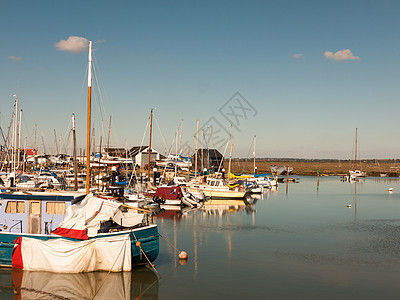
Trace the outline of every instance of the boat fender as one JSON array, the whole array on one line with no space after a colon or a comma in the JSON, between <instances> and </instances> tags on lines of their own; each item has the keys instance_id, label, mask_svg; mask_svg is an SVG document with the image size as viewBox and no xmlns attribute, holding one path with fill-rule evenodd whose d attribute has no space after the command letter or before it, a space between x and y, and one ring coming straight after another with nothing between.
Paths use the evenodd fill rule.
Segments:
<instances>
[{"instance_id":1,"label":"boat fender","mask_svg":"<svg viewBox=\"0 0 400 300\"><path fill-rule=\"evenodd\" d=\"M179 260L187 260L188 258L188 254L184 251L180 251L178 256L179 258Z\"/></svg>"}]
</instances>

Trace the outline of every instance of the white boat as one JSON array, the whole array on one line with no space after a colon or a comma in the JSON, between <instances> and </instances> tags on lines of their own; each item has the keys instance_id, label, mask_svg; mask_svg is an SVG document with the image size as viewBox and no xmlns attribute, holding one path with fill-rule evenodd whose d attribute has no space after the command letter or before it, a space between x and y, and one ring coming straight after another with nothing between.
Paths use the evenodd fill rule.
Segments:
<instances>
[{"instance_id":1,"label":"white boat","mask_svg":"<svg viewBox=\"0 0 400 300\"><path fill-rule=\"evenodd\" d=\"M362 178L366 177L366 172L358 170L351 171L350 169L349 174L350 181L351 180L353 180L357 178Z\"/></svg>"},{"instance_id":2,"label":"white boat","mask_svg":"<svg viewBox=\"0 0 400 300\"><path fill-rule=\"evenodd\" d=\"M156 165L163 168L174 169L177 167L183 169L187 169L189 166L189 169L192 165L190 161L189 162L184 160L181 156L172 154L171 154L166 158L161 160L157 160L156 163Z\"/></svg>"},{"instance_id":3,"label":"white boat","mask_svg":"<svg viewBox=\"0 0 400 300\"><path fill-rule=\"evenodd\" d=\"M358 178L362 178L367 176L366 172L359 170L357 170L357 151L358 133L358 129L356 128L355 146L355 161L354 166L356 170L349 170L349 174L348 179L350 180L354 180Z\"/></svg>"},{"instance_id":4,"label":"white boat","mask_svg":"<svg viewBox=\"0 0 400 300\"><path fill-rule=\"evenodd\" d=\"M291 173L292 175L293 169L292 167L282 166L275 165L271 165L270 168L272 174L277 175L286 175L287 172L290 176Z\"/></svg>"},{"instance_id":5,"label":"white boat","mask_svg":"<svg viewBox=\"0 0 400 300\"><path fill-rule=\"evenodd\" d=\"M208 177L205 183L201 183L193 182L195 183L190 183L189 188L189 192L203 192L206 197L213 199L241 199L245 197L248 192L246 190L239 187L235 187L233 188L227 185L223 179L217 178Z\"/></svg>"}]
</instances>

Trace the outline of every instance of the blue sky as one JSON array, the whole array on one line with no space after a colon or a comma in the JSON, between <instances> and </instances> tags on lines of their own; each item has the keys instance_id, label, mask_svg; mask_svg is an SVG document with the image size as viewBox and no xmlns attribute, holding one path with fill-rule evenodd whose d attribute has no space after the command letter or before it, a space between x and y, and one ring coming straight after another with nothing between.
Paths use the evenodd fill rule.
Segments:
<instances>
[{"instance_id":1,"label":"blue sky","mask_svg":"<svg viewBox=\"0 0 400 300\"><path fill-rule=\"evenodd\" d=\"M256 134L256 152L259 157L352 158L356 126L359 133L359 150L362 158L398 158L400 154L399 128L400 34L400 1L91 1L4 1L0 5L0 95L1 127L5 131L9 125L14 101L13 95L17 94L23 109L23 136L27 136L29 145L33 144L34 123L38 125L37 144L43 135L48 153L52 151L55 131L66 143L72 112L78 119L78 145L85 148L87 50L77 53L61 50L55 46L62 41L73 42L72 36L94 41L96 64L105 116L100 115L97 93L93 96L97 144L99 144L102 119L105 133L110 114L112 118L112 146L140 145L151 109L155 107L154 146L162 152L171 145L176 130L183 119L183 143L193 148L197 118L206 135L208 124L215 130L210 139L210 145L224 151L230 123L233 123L233 156L247 157Z\"/></svg>"}]
</instances>

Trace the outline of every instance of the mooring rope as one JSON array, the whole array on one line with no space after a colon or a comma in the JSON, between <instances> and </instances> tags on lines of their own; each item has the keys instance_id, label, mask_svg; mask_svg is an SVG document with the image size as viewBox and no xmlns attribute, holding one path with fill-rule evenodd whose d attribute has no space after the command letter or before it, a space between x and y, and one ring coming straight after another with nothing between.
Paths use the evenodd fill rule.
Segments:
<instances>
[{"instance_id":1,"label":"mooring rope","mask_svg":"<svg viewBox=\"0 0 400 300\"><path fill-rule=\"evenodd\" d=\"M149 264L160 277L161 279L162 277L160 273L159 273L155 267L148 258L141 246L141 243L137 238L134 232L132 231L131 231L137 242L136 241L136 246L139 247L144 256L148 262Z\"/></svg>"},{"instance_id":2,"label":"mooring rope","mask_svg":"<svg viewBox=\"0 0 400 300\"><path fill-rule=\"evenodd\" d=\"M160 236L173 248L178 252L179 255L180 251L175 247L164 237L159 233L159 237Z\"/></svg>"}]
</instances>

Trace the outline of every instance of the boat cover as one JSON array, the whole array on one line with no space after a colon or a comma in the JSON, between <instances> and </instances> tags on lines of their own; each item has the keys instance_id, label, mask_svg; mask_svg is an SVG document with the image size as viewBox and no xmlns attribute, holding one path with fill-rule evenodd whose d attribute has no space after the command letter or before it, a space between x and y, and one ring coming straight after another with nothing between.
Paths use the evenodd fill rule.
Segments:
<instances>
[{"instance_id":1,"label":"boat cover","mask_svg":"<svg viewBox=\"0 0 400 300\"><path fill-rule=\"evenodd\" d=\"M99 198L89 194L80 202L72 205L67 208L64 221L60 223L59 227L55 229L52 233L62 236L77 239L86 240L90 237L96 236L101 222L106 221L113 217L119 208L121 203L111 201Z\"/></svg>"},{"instance_id":2,"label":"boat cover","mask_svg":"<svg viewBox=\"0 0 400 300\"><path fill-rule=\"evenodd\" d=\"M110 271L114 272L127 271L131 271L131 242L129 233L114 236L100 237L88 240L70 240L62 238L43 240L27 237L19 237L13 242L17 243L14 247L12 257L12 267L25 270L38 271L44 271L66 273L74 273L98 271Z\"/></svg>"},{"instance_id":3,"label":"boat cover","mask_svg":"<svg viewBox=\"0 0 400 300\"><path fill-rule=\"evenodd\" d=\"M180 186L177 186L173 187L170 186L166 187L158 187L156 191L155 196L165 200L172 200L181 199L183 196L183 194Z\"/></svg>"},{"instance_id":4,"label":"boat cover","mask_svg":"<svg viewBox=\"0 0 400 300\"><path fill-rule=\"evenodd\" d=\"M108 299L131 300L131 287L133 294L134 288L138 286L138 283L132 282L137 276L135 271L135 277L132 276L132 272L117 272L110 273L106 272L70 273L36 272L25 271L18 269L12 269L12 285L14 289L13 299L83 299ZM146 268L143 269L150 271Z\"/></svg>"}]
</instances>

